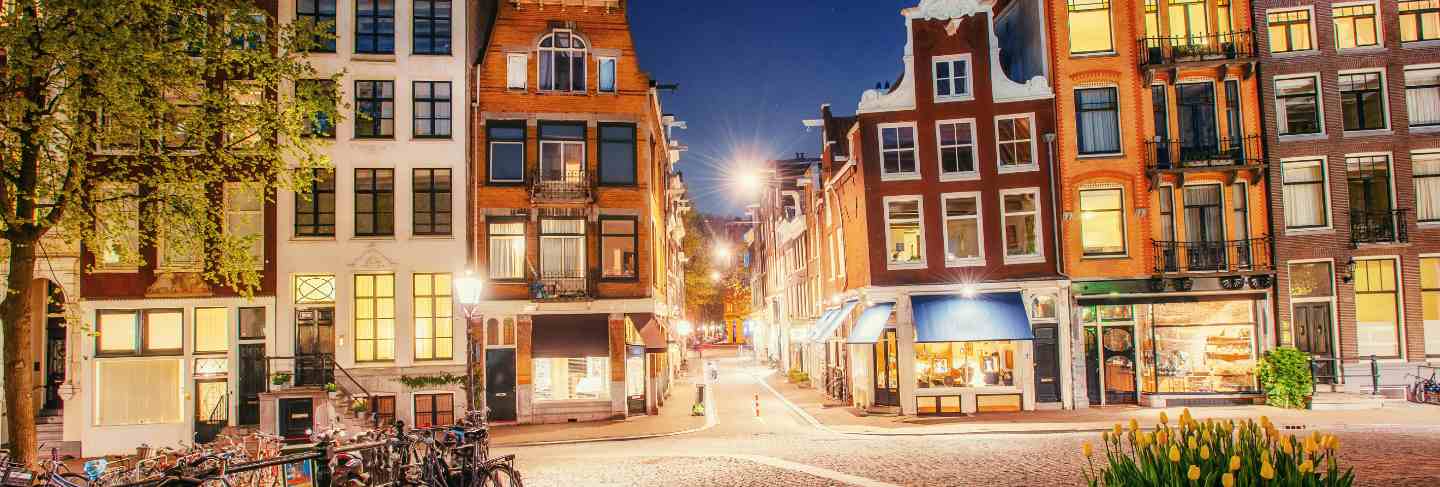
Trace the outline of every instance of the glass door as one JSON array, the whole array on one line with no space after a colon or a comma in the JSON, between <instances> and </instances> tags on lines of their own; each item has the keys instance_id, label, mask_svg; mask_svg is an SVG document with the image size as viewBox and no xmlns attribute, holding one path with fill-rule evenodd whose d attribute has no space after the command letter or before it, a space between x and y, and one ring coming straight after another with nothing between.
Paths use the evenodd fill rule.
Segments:
<instances>
[{"instance_id":1,"label":"glass door","mask_svg":"<svg viewBox=\"0 0 1440 487\"><path fill-rule=\"evenodd\" d=\"M1176 84L1177 113L1181 146L1180 163L1187 165L1207 165L1216 154L1218 145L1218 129L1217 124L1214 87L1210 82Z\"/></svg>"},{"instance_id":2,"label":"glass door","mask_svg":"<svg viewBox=\"0 0 1440 487\"><path fill-rule=\"evenodd\" d=\"M1226 260L1224 214L1222 209L1223 193L1220 185L1188 186L1184 191L1184 221L1187 237L1188 253L1188 269L1192 271L1212 271L1226 269Z\"/></svg>"},{"instance_id":3,"label":"glass door","mask_svg":"<svg viewBox=\"0 0 1440 487\"><path fill-rule=\"evenodd\" d=\"M874 350L875 360L875 405L899 406L897 337L895 329L887 329L875 346Z\"/></svg>"}]
</instances>

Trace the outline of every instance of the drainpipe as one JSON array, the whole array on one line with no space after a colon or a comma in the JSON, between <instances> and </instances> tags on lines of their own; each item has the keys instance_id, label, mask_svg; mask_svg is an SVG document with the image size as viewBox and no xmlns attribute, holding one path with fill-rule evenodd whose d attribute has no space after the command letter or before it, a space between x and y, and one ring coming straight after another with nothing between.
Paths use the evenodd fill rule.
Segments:
<instances>
[{"instance_id":1,"label":"drainpipe","mask_svg":"<svg viewBox=\"0 0 1440 487\"><path fill-rule=\"evenodd\" d=\"M1058 275L1065 277L1064 254L1061 239L1061 209L1058 199L1058 194L1060 187L1056 166L1054 149L1055 145L1056 133L1044 133L1044 139L1047 145L1047 157L1049 165L1051 193L1050 197L1052 206L1052 239L1054 243L1056 256L1056 271Z\"/></svg>"}]
</instances>

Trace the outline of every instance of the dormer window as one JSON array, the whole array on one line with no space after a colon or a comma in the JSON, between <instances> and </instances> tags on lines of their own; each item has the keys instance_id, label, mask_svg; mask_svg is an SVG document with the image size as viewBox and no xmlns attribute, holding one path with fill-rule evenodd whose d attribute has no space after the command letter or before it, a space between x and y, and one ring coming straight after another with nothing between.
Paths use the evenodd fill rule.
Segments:
<instances>
[{"instance_id":1,"label":"dormer window","mask_svg":"<svg viewBox=\"0 0 1440 487\"><path fill-rule=\"evenodd\" d=\"M971 66L969 53L964 55L940 56L934 58L935 97L936 101L951 101L972 99L971 82Z\"/></svg>"},{"instance_id":2,"label":"dormer window","mask_svg":"<svg viewBox=\"0 0 1440 487\"><path fill-rule=\"evenodd\" d=\"M538 49L539 55L539 87L540 91L582 92L586 91L586 78L587 72L586 53L587 43L581 38L567 30L558 30L540 40Z\"/></svg>"}]
</instances>

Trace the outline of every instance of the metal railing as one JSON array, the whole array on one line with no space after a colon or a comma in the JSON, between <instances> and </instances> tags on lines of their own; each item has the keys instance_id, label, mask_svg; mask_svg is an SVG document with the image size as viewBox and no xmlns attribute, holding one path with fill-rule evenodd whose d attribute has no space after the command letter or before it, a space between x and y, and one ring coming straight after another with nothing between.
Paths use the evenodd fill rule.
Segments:
<instances>
[{"instance_id":1,"label":"metal railing","mask_svg":"<svg viewBox=\"0 0 1440 487\"><path fill-rule=\"evenodd\" d=\"M531 290L532 298L538 300L570 300L590 298L589 281L586 277L564 276L547 276L536 280L532 285Z\"/></svg>"},{"instance_id":2,"label":"metal railing","mask_svg":"<svg viewBox=\"0 0 1440 487\"><path fill-rule=\"evenodd\" d=\"M336 361L333 354L325 353L302 354L292 357L267 357L268 362L272 362L269 369L275 373L292 373L291 387L323 387L330 384L336 384L336 371L340 372L359 392L351 395L365 398L368 409L367 416L368 422L373 425L378 423L377 403L368 399L372 396L367 389L346 369ZM291 365L289 371L277 369L272 363L290 361ZM273 389L275 384L268 384L268 388Z\"/></svg>"},{"instance_id":3,"label":"metal railing","mask_svg":"<svg viewBox=\"0 0 1440 487\"><path fill-rule=\"evenodd\" d=\"M1338 358L1314 357L1312 355L1309 359L1309 366L1312 376L1312 396L1317 390L1319 385L1339 385L1343 376L1343 361Z\"/></svg>"},{"instance_id":4,"label":"metal railing","mask_svg":"<svg viewBox=\"0 0 1440 487\"><path fill-rule=\"evenodd\" d=\"M539 175L531 185L531 199L537 201L567 202L580 201L588 201L592 195L590 179L586 171L546 171Z\"/></svg>"},{"instance_id":5,"label":"metal railing","mask_svg":"<svg viewBox=\"0 0 1440 487\"><path fill-rule=\"evenodd\" d=\"M1407 225L1408 209L1395 209L1386 211L1350 211L1351 242L1353 246L1369 243L1403 243L1408 242L1408 230Z\"/></svg>"},{"instance_id":6,"label":"metal railing","mask_svg":"<svg viewBox=\"0 0 1440 487\"><path fill-rule=\"evenodd\" d=\"M1202 143L1195 143L1178 140L1159 140L1147 142L1147 168L1152 171L1195 169L1221 169L1264 165L1264 156L1261 137L1256 135L1222 138Z\"/></svg>"},{"instance_id":7,"label":"metal railing","mask_svg":"<svg viewBox=\"0 0 1440 487\"><path fill-rule=\"evenodd\" d=\"M1155 260L1155 272L1163 274L1199 273L1210 272L1245 272L1274 270L1270 254L1270 236L1250 239L1206 242L1153 241Z\"/></svg>"},{"instance_id":8,"label":"metal railing","mask_svg":"<svg viewBox=\"0 0 1440 487\"><path fill-rule=\"evenodd\" d=\"M1183 63L1223 61L1253 58L1256 52L1253 32L1248 31L1210 34L1190 36L1174 36L1142 37L1138 42L1142 54L1139 63L1141 67L1152 67L1172 65Z\"/></svg>"}]
</instances>

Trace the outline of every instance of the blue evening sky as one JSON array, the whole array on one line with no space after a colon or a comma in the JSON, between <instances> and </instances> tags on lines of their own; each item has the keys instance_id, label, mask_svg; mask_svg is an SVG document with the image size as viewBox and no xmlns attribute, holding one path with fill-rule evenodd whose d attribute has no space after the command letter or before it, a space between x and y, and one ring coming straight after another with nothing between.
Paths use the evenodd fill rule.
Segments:
<instances>
[{"instance_id":1,"label":"blue evening sky","mask_svg":"<svg viewBox=\"0 0 1440 487\"><path fill-rule=\"evenodd\" d=\"M905 30L900 10L918 4L918 0L752 0L686 1L640 0L630 2L630 19L641 65L659 84L679 83L679 93L661 93L665 111L687 122L690 129L676 132L676 138L690 148L679 163L697 207L706 212L737 214L747 204L731 183L736 160L762 160L792 157L795 152L819 153L819 131L807 132L801 120L819 118L820 105L829 102L837 115L852 115L863 91L882 81L893 81L900 72Z\"/></svg>"}]
</instances>

